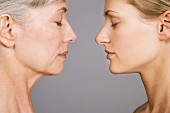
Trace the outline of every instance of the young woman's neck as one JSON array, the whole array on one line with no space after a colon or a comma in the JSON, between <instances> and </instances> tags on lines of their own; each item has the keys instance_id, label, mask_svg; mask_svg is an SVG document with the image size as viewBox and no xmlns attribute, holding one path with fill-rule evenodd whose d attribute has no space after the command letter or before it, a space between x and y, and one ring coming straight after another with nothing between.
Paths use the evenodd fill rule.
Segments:
<instances>
[{"instance_id":1,"label":"young woman's neck","mask_svg":"<svg viewBox=\"0 0 170 113\"><path fill-rule=\"evenodd\" d=\"M157 66L159 67L154 67L153 65L153 68L145 70L145 73L141 73L141 77L145 87L148 99L148 108L151 113L170 113L170 67L170 63L168 63L168 59L165 63L165 61L163 61L158 65ZM164 65L161 65L162 64Z\"/></svg>"}]
</instances>

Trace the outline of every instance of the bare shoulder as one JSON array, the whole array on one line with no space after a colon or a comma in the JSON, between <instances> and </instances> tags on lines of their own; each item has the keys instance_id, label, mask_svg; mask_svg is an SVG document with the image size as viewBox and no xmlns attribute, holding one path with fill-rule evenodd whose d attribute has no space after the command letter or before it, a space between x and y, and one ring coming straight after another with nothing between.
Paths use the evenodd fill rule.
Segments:
<instances>
[{"instance_id":1,"label":"bare shoulder","mask_svg":"<svg viewBox=\"0 0 170 113\"><path fill-rule=\"evenodd\" d=\"M148 113L147 107L148 103L147 102L145 103L139 107L133 112L135 113Z\"/></svg>"}]
</instances>

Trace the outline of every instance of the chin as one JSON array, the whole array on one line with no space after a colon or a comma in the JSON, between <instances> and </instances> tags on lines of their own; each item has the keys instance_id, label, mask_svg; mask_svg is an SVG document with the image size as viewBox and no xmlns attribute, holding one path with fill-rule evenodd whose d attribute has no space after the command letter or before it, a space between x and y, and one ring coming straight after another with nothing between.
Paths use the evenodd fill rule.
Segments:
<instances>
[{"instance_id":1,"label":"chin","mask_svg":"<svg viewBox=\"0 0 170 113\"><path fill-rule=\"evenodd\" d=\"M64 69L64 65L63 67L57 67L49 68L45 73L45 74L50 76L54 75L58 75L62 73Z\"/></svg>"},{"instance_id":2,"label":"chin","mask_svg":"<svg viewBox=\"0 0 170 113\"><path fill-rule=\"evenodd\" d=\"M112 74L120 74L120 71L117 71L119 70L114 67L110 65L109 69Z\"/></svg>"},{"instance_id":3,"label":"chin","mask_svg":"<svg viewBox=\"0 0 170 113\"><path fill-rule=\"evenodd\" d=\"M133 73L135 72L130 72L129 70L122 68L119 66L120 67L116 66L110 65L109 69L112 74L128 74Z\"/></svg>"}]
</instances>

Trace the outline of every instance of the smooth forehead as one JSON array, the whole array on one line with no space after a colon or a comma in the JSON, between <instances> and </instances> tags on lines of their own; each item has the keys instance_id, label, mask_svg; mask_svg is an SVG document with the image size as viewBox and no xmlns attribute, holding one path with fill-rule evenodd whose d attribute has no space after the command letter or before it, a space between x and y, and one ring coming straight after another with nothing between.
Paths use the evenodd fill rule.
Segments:
<instances>
[{"instance_id":1,"label":"smooth forehead","mask_svg":"<svg viewBox=\"0 0 170 113\"><path fill-rule=\"evenodd\" d=\"M134 18L141 19L142 19L141 16L142 18L140 11L132 5L126 0L105 0L105 7L104 12L105 16L109 15L110 14L115 16L115 15L123 19L129 20L129 19L133 20Z\"/></svg>"},{"instance_id":2,"label":"smooth forehead","mask_svg":"<svg viewBox=\"0 0 170 113\"><path fill-rule=\"evenodd\" d=\"M128 5L128 1L130 0L105 0L105 8L104 9L105 11L113 9L123 8L125 5Z\"/></svg>"}]
</instances>

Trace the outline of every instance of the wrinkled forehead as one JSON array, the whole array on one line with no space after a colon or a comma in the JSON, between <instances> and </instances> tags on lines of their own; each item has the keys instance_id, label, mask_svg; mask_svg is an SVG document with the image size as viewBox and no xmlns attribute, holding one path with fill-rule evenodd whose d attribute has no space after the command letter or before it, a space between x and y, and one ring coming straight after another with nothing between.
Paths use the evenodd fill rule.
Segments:
<instances>
[{"instance_id":1,"label":"wrinkled forehead","mask_svg":"<svg viewBox=\"0 0 170 113\"><path fill-rule=\"evenodd\" d=\"M53 0L59 3L67 2L66 1L66 0Z\"/></svg>"},{"instance_id":2,"label":"wrinkled forehead","mask_svg":"<svg viewBox=\"0 0 170 113\"><path fill-rule=\"evenodd\" d=\"M58 7L62 7L65 6L66 8L66 0L54 0L55 2L58 6Z\"/></svg>"},{"instance_id":3,"label":"wrinkled forehead","mask_svg":"<svg viewBox=\"0 0 170 113\"><path fill-rule=\"evenodd\" d=\"M53 3L58 7L56 8L67 7L66 0L54 0Z\"/></svg>"}]
</instances>

